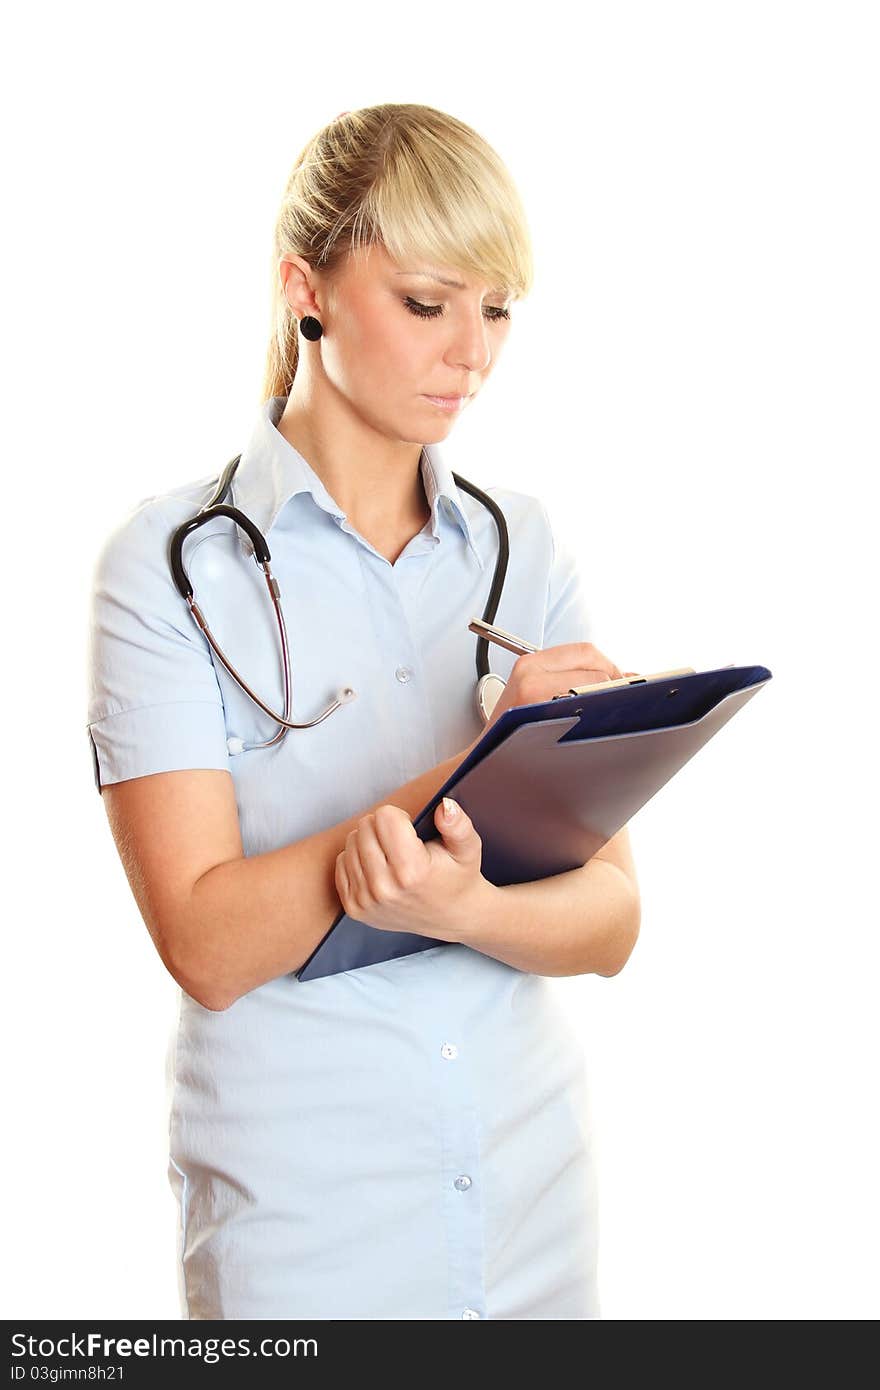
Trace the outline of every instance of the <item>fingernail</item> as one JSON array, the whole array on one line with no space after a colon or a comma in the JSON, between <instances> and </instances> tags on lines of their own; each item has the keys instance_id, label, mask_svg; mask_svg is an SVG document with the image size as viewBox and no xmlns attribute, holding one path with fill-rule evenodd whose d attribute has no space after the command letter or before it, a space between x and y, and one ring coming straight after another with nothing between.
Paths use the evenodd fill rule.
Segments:
<instances>
[{"instance_id":1,"label":"fingernail","mask_svg":"<svg viewBox=\"0 0 880 1390\"><path fill-rule=\"evenodd\" d=\"M455 802L445 796L443 799L443 806L445 818L451 820L457 815L459 809Z\"/></svg>"}]
</instances>

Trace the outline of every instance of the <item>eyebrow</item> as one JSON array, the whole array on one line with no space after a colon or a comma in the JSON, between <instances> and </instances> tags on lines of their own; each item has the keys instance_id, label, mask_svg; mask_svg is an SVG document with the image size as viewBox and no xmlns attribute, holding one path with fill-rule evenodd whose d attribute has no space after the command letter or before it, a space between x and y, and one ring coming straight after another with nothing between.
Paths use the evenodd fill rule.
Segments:
<instances>
[{"instance_id":1,"label":"eyebrow","mask_svg":"<svg viewBox=\"0 0 880 1390\"><path fill-rule=\"evenodd\" d=\"M435 272L431 273L424 271L404 271L395 272L399 275L409 275L413 277L425 279L431 282L459 289L466 289L465 285L461 282L444 277ZM505 294L509 292L507 287L501 286L488 292L492 294Z\"/></svg>"}]
</instances>

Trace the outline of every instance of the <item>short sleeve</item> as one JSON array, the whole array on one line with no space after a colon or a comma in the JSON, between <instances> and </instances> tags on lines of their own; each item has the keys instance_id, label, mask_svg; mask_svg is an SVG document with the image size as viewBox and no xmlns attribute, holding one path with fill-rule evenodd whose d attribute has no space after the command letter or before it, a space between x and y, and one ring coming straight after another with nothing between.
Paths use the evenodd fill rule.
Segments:
<instances>
[{"instance_id":1,"label":"short sleeve","mask_svg":"<svg viewBox=\"0 0 880 1390\"><path fill-rule=\"evenodd\" d=\"M88 731L96 787L162 771L201 768L228 770L229 760L223 701L207 642L174 583L167 556L172 526L152 499L142 504L105 542L94 568L89 601L88 650Z\"/></svg>"},{"instance_id":2,"label":"short sleeve","mask_svg":"<svg viewBox=\"0 0 880 1390\"><path fill-rule=\"evenodd\" d=\"M542 648L577 642L594 642L592 617L585 597L581 575L573 550L556 536L546 508L541 504L551 537L552 555L546 602Z\"/></svg>"}]
</instances>

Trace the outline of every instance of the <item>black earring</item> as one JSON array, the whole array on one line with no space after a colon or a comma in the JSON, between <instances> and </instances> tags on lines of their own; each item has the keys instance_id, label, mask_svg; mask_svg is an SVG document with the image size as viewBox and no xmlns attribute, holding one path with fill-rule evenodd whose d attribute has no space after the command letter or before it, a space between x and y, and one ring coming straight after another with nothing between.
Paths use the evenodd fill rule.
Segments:
<instances>
[{"instance_id":1,"label":"black earring","mask_svg":"<svg viewBox=\"0 0 880 1390\"><path fill-rule=\"evenodd\" d=\"M305 315L301 320L299 325L301 334L309 340L314 341L320 338L323 332L323 328L320 322L315 318L309 315Z\"/></svg>"}]
</instances>

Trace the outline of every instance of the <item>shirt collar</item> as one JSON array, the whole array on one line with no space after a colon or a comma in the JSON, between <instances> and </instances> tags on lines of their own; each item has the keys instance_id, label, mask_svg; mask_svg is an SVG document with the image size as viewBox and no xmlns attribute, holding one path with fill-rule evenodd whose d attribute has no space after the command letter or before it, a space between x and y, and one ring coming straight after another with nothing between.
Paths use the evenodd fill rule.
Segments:
<instances>
[{"instance_id":1,"label":"shirt collar","mask_svg":"<svg viewBox=\"0 0 880 1390\"><path fill-rule=\"evenodd\" d=\"M232 483L232 503L246 514L267 538L282 509L291 498L302 492L309 492L318 506L338 519L346 516L308 462L278 430L277 425L287 400L286 396L275 396L263 402L251 436L238 464ZM437 443L423 445L421 467L423 484L431 512L431 533L439 538L439 514L440 508L457 523L482 570L485 566L476 545L460 491ZM252 554L252 546L245 533L240 530L239 537L242 551Z\"/></svg>"}]
</instances>

